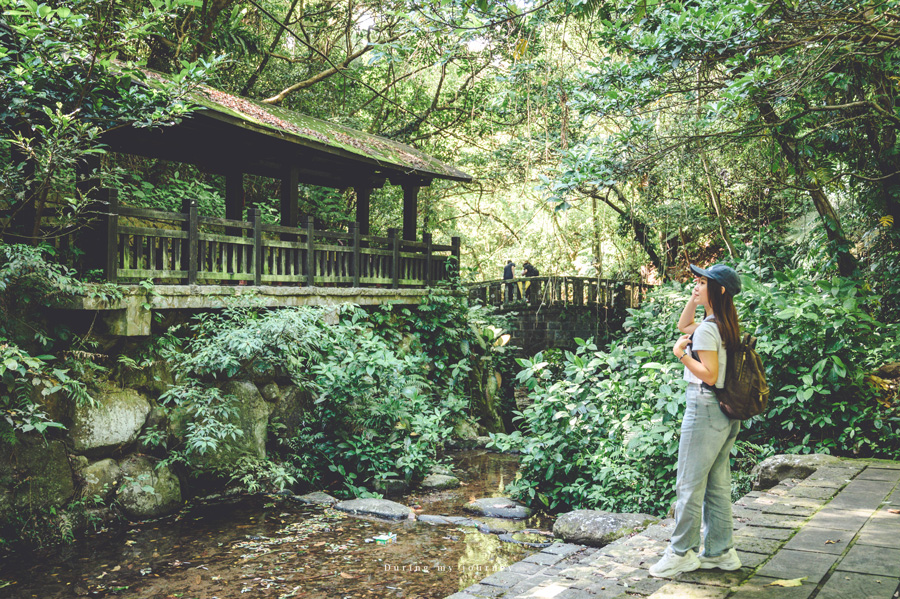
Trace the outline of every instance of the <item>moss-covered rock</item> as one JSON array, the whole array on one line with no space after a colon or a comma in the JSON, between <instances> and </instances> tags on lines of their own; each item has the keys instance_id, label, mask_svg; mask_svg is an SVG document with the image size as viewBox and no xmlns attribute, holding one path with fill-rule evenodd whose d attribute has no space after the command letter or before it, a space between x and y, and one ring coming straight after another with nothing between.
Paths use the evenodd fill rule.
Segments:
<instances>
[{"instance_id":1,"label":"moss-covered rock","mask_svg":"<svg viewBox=\"0 0 900 599\"><path fill-rule=\"evenodd\" d=\"M127 516L134 519L144 519L157 517L171 513L181 508L182 502L181 486L178 477L166 466L159 466L159 461L151 457L134 455L120 464L124 481L117 491L117 501Z\"/></svg>"},{"instance_id":2,"label":"moss-covered rock","mask_svg":"<svg viewBox=\"0 0 900 599\"><path fill-rule=\"evenodd\" d=\"M120 480L122 475L121 469L115 460L106 458L90 464L78 471L83 481L82 495L89 498L98 497L104 499L114 491Z\"/></svg>"},{"instance_id":3,"label":"moss-covered rock","mask_svg":"<svg viewBox=\"0 0 900 599\"><path fill-rule=\"evenodd\" d=\"M73 496L75 491L73 473L69 463L65 447L61 441L47 441L41 436L19 436L15 445L0 444L0 516L7 516L14 510L37 510L65 505Z\"/></svg>"},{"instance_id":4,"label":"moss-covered rock","mask_svg":"<svg viewBox=\"0 0 900 599\"><path fill-rule=\"evenodd\" d=\"M69 435L75 451L81 453L103 453L133 443L142 429L151 410L151 403L137 391L105 385L93 394L94 405L83 404L76 406Z\"/></svg>"}]
</instances>

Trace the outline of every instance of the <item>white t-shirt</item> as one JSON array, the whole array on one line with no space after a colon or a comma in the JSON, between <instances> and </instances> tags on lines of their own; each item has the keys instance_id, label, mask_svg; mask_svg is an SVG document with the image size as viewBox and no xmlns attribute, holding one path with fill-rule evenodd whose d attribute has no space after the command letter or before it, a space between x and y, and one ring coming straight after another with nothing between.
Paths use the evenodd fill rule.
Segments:
<instances>
[{"instance_id":1,"label":"white t-shirt","mask_svg":"<svg viewBox=\"0 0 900 599\"><path fill-rule=\"evenodd\" d=\"M702 321L693 334L692 344L689 347L692 352L696 352L702 350L713 351L717 352L719 365L717 381L715 386L718 388L724 388L724 383L727 359L727 354L723 345L722 339L717 326L713 317L707 317ZM704 383L686 367L685 367L683 379L690 383L701 384Z\"/></svg>"}]
</instances>

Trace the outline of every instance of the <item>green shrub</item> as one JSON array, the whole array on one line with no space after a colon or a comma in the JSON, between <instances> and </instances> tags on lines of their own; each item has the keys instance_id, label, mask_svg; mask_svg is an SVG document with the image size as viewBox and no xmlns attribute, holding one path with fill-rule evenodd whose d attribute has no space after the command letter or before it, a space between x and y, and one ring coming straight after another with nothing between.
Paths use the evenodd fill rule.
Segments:
<instances>
[{"instance_id":1,"label":"green shrub","mask_svg":"<svg viewBox=\"0 0 900 599\"><path fill-rule=\"evenodd\" d=\"M878 312L880 297L868 292L856 281L835 277L830 280L813 280L805 270L765 273L765 283L744 276L744 291L738 298L745 328L758 337L757 349L763 358L771 391L769 410L759 422L758 437L770 437L779 451L794 453L824 452L850 456L891 458L899 455L896 440L900 427L900 414L878 403L877 389L868 382L870 374L882 364L897 359L900 349L898 325L878 322L872 315Z\"/></svg>"},{"instance_id":2,"label":"green shrub","mask_svg":"<svg viewBox=\"0 0 900 599\"><path fill-rule=\"evenodd\" d=\"M196 426L189 428L182 445L168 449L173 456L196 467L203 462L197 457L231 442L235 431L215 425L229 420L230 398L218 391L229 380L242 380L291 382L312 395L312 404L295 430L284 430L284 425L275 423L282 441L274 450L278 463L244 462L233 477L249 489L291 486L296 482L311 487L341 482L351 494L363 494L380 479L397 476L408 480L423 477L436 461L438 452L465 408L463 375L437 377L436 370L448 375L454 370L448 359L460 350L437 351L435 358L424 350L439 347L430 329L423 329L421 337L406 339L408 322L415 310L392 316L389 308L371 315L356 307L345 306L332 316L337 322L326 322L322 309L307 307L267 311L235 306L215 314L198 316L182 346L170 343L164 357L176 366L181 383L163 397L169 407L189 413ZM459 340L457 331L449 331L448 338Z\"/></svg>"},{"instance_id":3,"label":"green shrub","mask_svg":"<svg viewBox=\"0 0 900 599\"><path fill-rule=\"evenodd\" d=\"M538 354L533 360L520 360L519 381L529 389L533 404L517 415L521 432L494 436L494 447L522 449L520 476L508 487L512 495L551 509L591 508L664 514L673 500L680 423L683 412L683 370L670 351L679 334L675 325L693 284L670 283L656 288L639 309L629 310L622 335L603 352L591 342L581 342L576 352L566 352L560 375ZM757 336L771 391L769 411L747 422L731 454L736 494L748 490L750 468L772 453L824 452L842 455L891 458L900 456L896 441L900 427L900 412L887 401L879 402L869 374L880 365L900 357L899 327L874 320L880 298L847 279L817 280L804 271L771 272L749 264L738 269L745 273L756 273L764 282L744 274L744 291L737 297L743 328Z\"/></svg>"}]
</instances>

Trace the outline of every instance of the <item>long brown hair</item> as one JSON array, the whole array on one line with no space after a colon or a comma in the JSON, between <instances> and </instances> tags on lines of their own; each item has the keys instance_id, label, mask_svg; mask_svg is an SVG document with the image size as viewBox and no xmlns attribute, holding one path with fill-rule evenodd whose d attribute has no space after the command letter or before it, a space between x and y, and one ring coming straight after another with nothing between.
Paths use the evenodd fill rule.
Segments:
<instances>
[{"instance_id":1,"label":"long brown hair","mask_svg":"<svg viewBox=\"0 0 900 599\"><path fill-rule=\"evenodd\" d=\"M719 283L711 278L707 278L707 295L710 308L714 315L724 346L728 349L736 348L740 341L740 330L737 312L731 294L724 290Z\"/></svg>"}]
</instances>

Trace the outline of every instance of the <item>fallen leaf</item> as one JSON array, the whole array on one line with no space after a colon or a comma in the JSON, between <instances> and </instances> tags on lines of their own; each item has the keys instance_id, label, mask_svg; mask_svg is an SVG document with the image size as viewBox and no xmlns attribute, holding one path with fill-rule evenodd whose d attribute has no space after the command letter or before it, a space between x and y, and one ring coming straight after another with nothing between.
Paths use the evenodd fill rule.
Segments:
<instances>
[{"instance_id":1,"label":"fallen leaf","mask_svg":"<svg viewBox=\"0 0 900 599\"><path fill-rule=\"evenodd\" d=\"M888 509L887 512L893 514L900 514L900 509Z\"/></svg>"},{"instance_id":2,"label":"fallen leaf","mask_svg":"<svg viewBox=\"0 0 900 599\"><path fill-rule=\"evenodd\" d=\"M826 540L825 542L826 546L828 544L835 544L841 541L840 540L840 539L836 540Z\"/></svg>"},{"instance_id":3,"label":"fallen leaf","mask_svg":"<svg viewBox=\"0 0 900 599\"><path fill-rule=\"evenodd\" d=\"M314 547L318 547L323 546L327 543L324 541L320 542L318 542L313 545Z\"/></svg>"},{"instance_id":4,"label":"fallen leaf","mask_svg":"<svg viewBox=\"0 0 900 599\"><path fill-rule=\"evenodd\" d=\"M356 576L342 572L341 571L340 575L342 578L349 579L354 579L358 577Z\"/></svg>"},{"instance_id":5,"label":"fallen leaf","mask_svg":"<svg viewBox=\"0 0 900 599\"><path fill-rule=\"evenodd\" d=\"M801 578L785 580L777 580L765 586L795 587L802 586L802 581L806 580L809 577L803 577Z\"/></svg>"}]
</instances>

